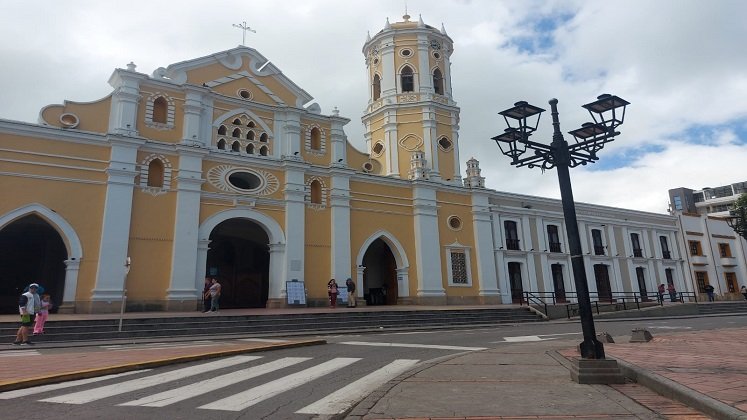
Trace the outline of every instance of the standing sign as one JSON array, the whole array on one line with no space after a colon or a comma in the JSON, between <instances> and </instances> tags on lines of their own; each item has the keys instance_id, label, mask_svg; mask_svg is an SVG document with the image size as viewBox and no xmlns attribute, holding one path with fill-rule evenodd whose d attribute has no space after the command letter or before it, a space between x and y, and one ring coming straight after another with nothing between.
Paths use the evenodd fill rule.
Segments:
<instances>
[{"instance_id":1,"label":"standing sign","mask_svg":"<svg viewBox=\"0 0 747 420\"><path fill-rule=\"evenodd\" d=\"M286 285L287 303L290 305L306 305L306 296L304 282L294 279L290 281L286 281Z\"/></svg>"},{"instance_id":2,"label":"standing sign","mask_svg":"<svg viewBox=\"0 0 747 420\"><path fill-rule=\"evenodd\" d=\"M347 303L348 299L348 295L347 288L343 286L344 287L338 287L338 293L337 300L342 303Z\"/></svg>"}]
</instances>

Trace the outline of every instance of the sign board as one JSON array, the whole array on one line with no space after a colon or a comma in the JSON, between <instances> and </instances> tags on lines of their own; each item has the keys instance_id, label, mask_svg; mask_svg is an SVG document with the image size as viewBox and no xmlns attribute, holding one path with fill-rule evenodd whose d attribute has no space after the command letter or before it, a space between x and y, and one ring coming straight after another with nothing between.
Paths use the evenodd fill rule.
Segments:
<instances>
[{"instance_id":1,"label":"sign board","mask_svg":"<svg viewBox=\"0 0 747 420\"><path fill-rule=\"evenodd\" d=\"M306 295L304 282L294 279L290 281L286 281L287 304L292 305L306 305Z\"/></svg>"}]
</instances>

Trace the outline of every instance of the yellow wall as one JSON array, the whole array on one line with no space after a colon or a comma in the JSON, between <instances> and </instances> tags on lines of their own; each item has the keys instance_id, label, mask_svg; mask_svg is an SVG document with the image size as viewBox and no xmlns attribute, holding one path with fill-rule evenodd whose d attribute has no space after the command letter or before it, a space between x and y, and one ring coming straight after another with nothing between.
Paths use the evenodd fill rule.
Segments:
<instances>
[{"instance_id":1,"label":"yellow wall","mask_svg":"<svg viewBox=\"0 0 747 420\"><path fill-rule=\"evenodd\" d=\"M438 209L438 218L440 237L443 286L449 296L477 296L481 279L478 278L476 251L474 239L474 230L471 211L471 198L469 194L463 194L445 191L437 191ZM448 287L448 271L447 260L448 256L445 252L445 247L455 243L469 247L471 276L472 280L472 287ZM454 230L448 227L448 218L451 216L458 216L463 224L460 230Z\"/></svg>"},{"instance_id":2,"label":"yellow wall","mask_svg":"<svg viewBox=\"0 0 747 420\"><path fill-rule=\"evenodd\" d=\"M111 100L111 95L97 101L84 103L80 102L65 101L63 105L51 105L42 110L42 119L48 124L52 126L66 128L60 121L61 114L70 113L77 115L79 123L76 127L68 130L76 130L100 133L106 133L108 129Z\"/></svg>"}]
</instances>

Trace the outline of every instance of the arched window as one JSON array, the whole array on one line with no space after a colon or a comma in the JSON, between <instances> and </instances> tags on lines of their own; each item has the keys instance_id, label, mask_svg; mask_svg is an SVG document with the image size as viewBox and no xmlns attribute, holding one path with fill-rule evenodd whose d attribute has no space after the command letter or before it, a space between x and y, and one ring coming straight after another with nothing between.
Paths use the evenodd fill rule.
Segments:
<instances>
[{"instance_id":1,"label":"arched window","mask_svg":"<svg viewBox=\"0 0 747 420\"><path fill-rule=\"evenodd\" d=\"M153 110L152 121L155 123L159 123L166 124L167 122L168 104L165 98L160 96L154 100L153 105Z\"/></svg>"},{"instance_id":2,"label":"arched window","mask_svg":"<svg viewBox=\"0 0 747 420\"><path fill-rule=\"evenodd\" d=\"M402 92L414 92L414 78L412 69L408 66L405 66L401 72L401 88Z\"/></svg>"},{"instance_id":3,"label":"arched window","mask_svg":"<svg viewBox=\"0 0 747 420\"><path fill-rule=\"evenodd\" d=\"M234 141L232 145L232 148L231 148L233 152L239 152L240 150L240 143L238 141Z\"/></svg>"},{"instance_id":4,"label":"arched window","mask_svg":"<svg viewBox=\"0 0 747 420\"><path fill-rule=\"evenodd\" d=\"M253 130L249 130L246 136L246 139L249 140L253 141L255 138L255 134Z\"/></svg>"},{"instance_id":5,"label":"arched window","mask_svg":"<svg viewBox=\"0 0 747 420\"><path fill-rule=\"evenodd\" d=\"M268 154L268 148L266 146L262 146L260 149L260 155L263 156L267 156Z\"/></svg>"},{"instance_id":6,"label":"arched window","mask_svg":"<svg viewBox=\"0 0 747 420\"><path fill-rule=\"evenodd\" d=\"M241 130L239 128L235 128L232 133L232 137L236 138L240 138L241 136Z\"/></svg>"},{"instance_id":7,"label":"arched window","mask_svg":"<svg viewBox=\"0 0 747 420\"><path fill-rule=\"evenodd\" d=\"M266 133L262 133L259 140L261 142L266 142L268 141L268 137Z\"/></svg>"},{"instance_id":8,"label":"arched window","mask_svg":"<svg viewBox=\"0 0 747 420\"><path fill-rule=\"evenodd\" d=\"M226 144L225 140L221 139L220 139L217 144L218 149L221 150L225 150L226 148Z\"/></svg>"},{"instance_id":9,"label":"arched window","mask_svg":"<svg viewBox=\"0 0 747 420\"><path fill-rule=\"evenodd\" d=\"M377 100L380 98L381 90L381 82L380 78L378 74L375 74L373 80L373 100Z\"/></svg>"},{"instance_id":10,"label":"arched window","mask_svg":"<svg viewBox=\"0 0 747 420\"><path fill-rule=\"evenodd\" d=\"M313 150L320 150L321 148L321 133L319 129L320 128L314 127L311 130L311 139L310 148Z\"/></svg>"},{"instance_id":11,"label":"arched window","mask_svg":"<svg viewBox=\"0 0 747 420\"><path fill-rule=\"evenodd\" d=\"M317 180L313 180L310 185L310 199L311 203L316 204L322 204L322 190L321 183Z\"/></svg>"},{"instance_id":12,"label":"arched window","mask_svg":"<svg viewBox=\"0 0 747 420\"><path fill-rule=\"evenodd\" d=\"M164 179L164 167L163 162L159 159L153 159L148 166L148 173L147 186L150 187L162 188Z\"/></svg>"},{"instance_id":13,"label":"arched window","mask_svg":"<svg viewBox=\"0 0 747 420\"><path fill-rule=\"evenodd\" d=\"M241 125L241 120L238 118L236 118L233 122L234 125Z\"/></svg>"},{"instance_id":14,"label":"arched window","mask_svg":"<svg viewBox=\"0 0 747 420\"><path fill-rule=\"evenodd\" d=\"M254 145L252 144L248 144L246 148L246 152L249 154L254 154Z\"/></svg>"},{"instance_id":15,"label":"arched window","mask_svg":"<svg viewBox=\"0 0 747 420\"><path fill-rule=\"evenodd\" d=\"M227 129L225 125L221 125L218 130L218 135L226 135L227 131Z\"/></svg>"},{"instance_id":16,"label":"arched window","mask_svg":"<svg viewBox=\"0 0 747 420\"><path fill-rule=\"evenodd\" d=\"M255 123L253 121L249 121L247 125L247 127L252 128L256 127L255 126Z\"/></svg>"},{"instance_id":17,"label":"arched window","mask_svg":"<svg viewBox=\"0 0 747 420\"><path fill-rule=\"evenodd\" d=\"M441 71L437 68L436 68L433 73L433 82L434 90L436 94L443 95L444 93L444 84L443 77Z\"/></svg>"}]
</instances>

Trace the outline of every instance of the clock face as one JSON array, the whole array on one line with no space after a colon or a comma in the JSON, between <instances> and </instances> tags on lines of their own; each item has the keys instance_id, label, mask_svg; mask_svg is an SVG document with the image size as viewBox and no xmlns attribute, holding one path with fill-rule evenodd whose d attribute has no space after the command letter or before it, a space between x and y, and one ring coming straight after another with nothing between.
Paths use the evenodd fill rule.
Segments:
<instances>
[{"instance_id":1,"label":"clock face","mask_svg":"<svg viewBox=\"0 0 747 420\"><path fill-rule=\"evenodd\" d=\"M437 40L432 40L430 43L431 48L436 49L434 50L439 50L441 49L441 45L440 42L436 41Z\"/></svg>"}]
</instances>

